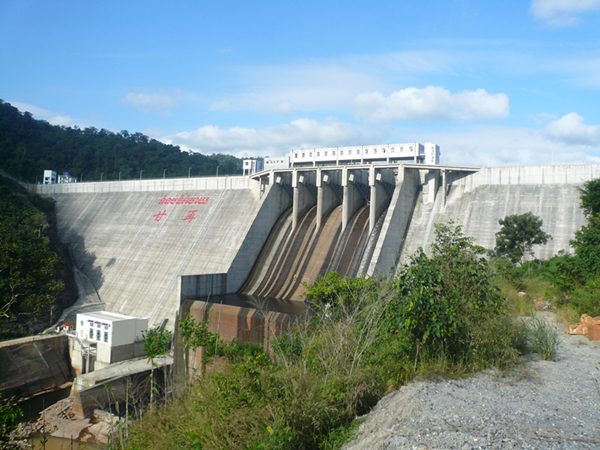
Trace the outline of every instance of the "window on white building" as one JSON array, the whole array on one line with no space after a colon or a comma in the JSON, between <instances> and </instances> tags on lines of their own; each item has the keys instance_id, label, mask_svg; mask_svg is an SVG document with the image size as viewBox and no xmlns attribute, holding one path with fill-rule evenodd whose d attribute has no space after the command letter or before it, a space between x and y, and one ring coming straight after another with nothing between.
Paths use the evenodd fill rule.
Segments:
<instances>
[{"instance_id":1,"label":"window on white building","mask_svg":"<svg viewBox=\"0 0 600 450\"><path fill-rule=\"evenodd\" d=\"M342 151L341 149L340 154L342 157L344 153L343 154L343 150Z\"/></svg>"},{"instance_id":2,"label":"window on white building","mask_svg":"<svg viewBox=\"0 0 600 450\"><path fill-rule=\"evenodd\" d=\"M101 331L99 330L97 330L96 335L96 340L99 341L101 340Z\"/></svg>"},{"instance_id":3,"label":"window on white building","mask_svg":"<svg viewBox=\"0 0 600 450\"><path fill-rule=\"evenodd\" d=\"M89 331L89 338L90 340L93 339L94 333L93 328L90 328Z\"/></svg>"},{"instance_id":4,"label":"window on white building","mask_svg":"<svg viewBox=\"0 0 600 450\"><path fill-rule=\"evenodd\" d=\"M324 153L324 156L327 156L328 154L328 153L326 150Z\"/></svg>"},{"instance_id":5,"label":"window on white building","mask_svg":"<svg viewBox=\"0 0 600 450\"><path fill-rule=\"evenodd\" d=\"M108 343L108 332L106 331L104 331L104 340L103 338L104 343Z\"/></svg>"}]
</instances>

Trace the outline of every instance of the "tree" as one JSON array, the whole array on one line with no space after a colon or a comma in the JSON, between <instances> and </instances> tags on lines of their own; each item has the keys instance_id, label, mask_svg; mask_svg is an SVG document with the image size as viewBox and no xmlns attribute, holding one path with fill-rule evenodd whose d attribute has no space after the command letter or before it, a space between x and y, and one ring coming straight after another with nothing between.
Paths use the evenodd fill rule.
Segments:
<instances>
[{"instance_id":1,"label":"tree","mask_svg":"<svg viewBox=\"0 0 600 450\"><path fill-rule=\"evenodd\" d=\"M65 284L62 278L64 266L57 253L57 248L52 242L51 238L55 232L55 225L53 217L54 203L50 201L14 190L4 177L0 177L0 207L3 213L0 220L0 339L16 334L13 328L26 325L28 329L41 315L57 304L57 299L65 292Z\"/></svg>"},{"instance_id":2,"label":"tree","mask_svg":"<svg viewBox=\"0 0 600 450\"><path fill-rule=\"evenodd\" d=\"M194 318L188 313L179 323L178 330L182 339L182 347L184 351L186 377L186 381L190 381L189 369L191 365L190 359L189 350L193 350L193 361L195 361L197 348L201 347L214 346L218 339L218 335L208 331L209 324L208 320L201 322L196 322ZM204 371L204 363L202 367Z\"/></svg>"},{"instance_id":3,"label":"tree","mask_svg":"<svg viewBox=\"0 0 600 450\"><path fill-rule=\"evenodd\" d=\"M417 345L434 346L449 351L449 355L460 357L469 349L472 329L503 310L503 298L491 282L491 275L487 261L482 257L486 250L473 244L473 239L464 235L460 227L451 222L447 224L435 224L435 240L432 246L432 256L428 257L421 248L411 257L408 265L401 267L395 280L398 299L388 307L388 320L392 328L403 329Z\"/></svg>"},{"instance_id":4,"label":"tree","mask_svg":"<svg viewBox=\"0 0 600 450\"><path fill-rule=\"evenodd\" d=\"M579 188L581 202L581 206L587 219L590 220L596 218L600 213L600 178L598 179L592 180L585 182L582 188Z\"/></svg>"},{"instance_id":5,"label":"tree","mask_svg":"<svg viewBox=\"0 0 600 450\"><path fill-rule=\"evenodd\" d=\"M0 448L12 448L12 446L9 447L10 433L18 427L18 419L23 415L22 411L18 406L11 404L10 400L2 400L0 393Z\"/></svg>"},{"instance_id":6,"label":"tree","mask_svg":"<svg viewBox=\"0 0 600 450\"><path fill-rule=\"evenodd\" d=\"M152 372L150 377L151 381L151 397L150 402L152 407L154 400L154 382L153 378L154 372L154 359L169 352L170 345L172 337L172 333L161 326L157 326L142 333L144 342L144 350L148 355L149 361L152 361Z\"/></svg>"},{"instance_id":7,"label":"tree","mask_svg":"<svg viewBox=\"0 0 600 450\"><path fill-rule=\"evenodd\" d=\"M584 183L583 188L579 188L581 202L581 206L587 219L587 224L575 233L575 238L570 243L575 251L575 266L577 271L582 279L582 284L585 284L585 279L596 277L600 272L600 178Z\"/></svg>"},{"instance_id":8,"label":"tree","mask_svg":"<svg viewBox=\"0 0 600 450\"><path fill-rule=\"evenodd\" d=\"M529 212L524 214L507 216L503 219L498 220L501 227L500 231L496 233L496 244L495 251L498 256L506 257L514 263L520 262L525 255L529 253L533 256L532 246L538 244L543 245L553 238L550 235L542 231L543 220Z\"/></svg>"}]
</instances>

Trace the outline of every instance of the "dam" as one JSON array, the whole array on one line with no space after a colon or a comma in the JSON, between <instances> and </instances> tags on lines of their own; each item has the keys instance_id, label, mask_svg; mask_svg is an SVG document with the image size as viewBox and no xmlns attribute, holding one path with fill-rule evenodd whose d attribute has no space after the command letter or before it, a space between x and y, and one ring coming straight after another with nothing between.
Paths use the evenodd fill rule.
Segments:
<instances>
[{"instance_id":1,"label":"dam","mask_svg":"<svg viewBox=\"0 0 600 450\"><path fill-rule=\"evenodd\" d=\"M433 238L435 223L454 221L481 246L493 249L499 220L507 215L531 212L543 219L543 229L554 238L547 245L534 248L537 258L549 258L561 250L569 251L573 234L585 224L577 188L585 182L600 176L600 165L481 168L415 164L383 163L274 169L247 176L74 183L30 186L33 191L55 199L60 240L69 246L88 291L81 294L97 297L106 311L149 318L150 327L169 319L167 326L172 329L177 312L184 300L239 292L291 301L302 299L303 282L310 283L332 270L348 276L389 274L421 246L427 251Z\"/></svg>"}]
</instances>

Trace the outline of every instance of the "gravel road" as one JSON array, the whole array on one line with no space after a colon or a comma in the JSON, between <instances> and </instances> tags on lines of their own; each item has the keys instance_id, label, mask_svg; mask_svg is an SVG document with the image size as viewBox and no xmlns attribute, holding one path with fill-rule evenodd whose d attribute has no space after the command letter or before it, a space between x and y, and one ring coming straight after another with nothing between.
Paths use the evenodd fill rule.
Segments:
<instances>
[{"instance_id":1,"label":"gravel road","mask_svg":"<svg viewBox=\"0 0 600 450\"><path fill-rule=\"evenodd\" d=\"M600 449L600 342L589 342L585 336L563 336L557 360L552 362L532 358L505 374L493 368L466 379L434 381L414 381L382 399L373 411L366 415L355 440L345 445L344 450L376 449ZM553 317L545 312L547 320L552 321ZM564 332L562 325L558 331Z\"/></svg>"}]
</instances>

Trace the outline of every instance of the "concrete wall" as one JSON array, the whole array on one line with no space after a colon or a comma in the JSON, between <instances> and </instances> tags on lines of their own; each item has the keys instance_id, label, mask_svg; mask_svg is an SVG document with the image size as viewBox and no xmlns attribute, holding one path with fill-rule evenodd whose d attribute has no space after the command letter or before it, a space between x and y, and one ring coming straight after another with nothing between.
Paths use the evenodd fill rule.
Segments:
<instances>
[{"instance_id":1,"label":"concrete wall","mask_svg":"<svg viewBox=\"0 0 600 450\"><path fill-rule=\"evenodd\" d=\"M479 186L488 185L558 185L562 184L573 185L580 185L589 180L600 177L600 165L570 165L568 166L536 166L514 167L488 168L482 168L476 174L470 175L466 181L466 189L471 190Z\"/></svg>"},{"instance_id":2,"label":"concrete wall","mask_svg":"<svg viewBox=\"0 0 600 450\"><path fill-rule=\"evenodd\" d=\"M92 281L108 311L137 316L149 316L151 326L168 317L171 330L181 297L180 280L196 283L194 290L199 290L197 275L226 274L226 292L235 292L244 284L272 228L282 213L292 205L291 190L273 182L277 173L272 172L258 180L242 177L155 180L35 186L36 190L56 198L60 238L71 247L79 268ZM600 175L600 166L552 166L474 169L412 165L399 166L395 189L368 270L369 274L387 273L397 261L400 253L405 257L421 246L427 249L431 243L435 223L454 220L463 225L466 234L477 239L478 245L493 248L499 220L507 215L531 211L544 220L544 230L555 238L548 245L536 250L536 255L545 258L569 247L569 241L584 222L579 206L577 186ZM290 178L294 192L293 219L316 202L315 194L298 181L299 172L285 173L282 177ZM346 211L359 207L359 192L342 177ZM341 169L355 175L362 188L367 182L368 168ZM196 203L165 204L164 198L183 198L209 199ZM303 173L306 185L315 186L314 171ZM387 191L375 194L386 198ZM380 205L376 197L373 207Z\"/></svg>"},{"instance_id":3,"label":"concrete wall","mask_svg":"<svg viewBox=\"0 0 600 450\"><path fill-rule=\"evenodd\" d=\"M227 293L234 293L239 291L248 278L255 263L260 253L268 238L271 231L281 215L292 206L292 198L281 185L270 183L263 192L262 201L258 210L250 224L243 240L227 272Z\"/></svg>"},{"instance_id":4,"label":"concrete wall","mask_svg":"<svg viewBox=\"0 0 600 450\"><path fill-rule=\"evenodd\" d=\"M396 267L403 246L407 228L412 214L416 198L419 188L419 171L414 169L401 168L399 170L393 195L389 205L383 225L367 273L370 275L388 275L392 267Z\"/></svg>"},{"instance_id":5,"label":"concrete wall","mask_svg":"<svg viewBox=\"0 0 600 450\"><path fill-rule=\"evenodd\" d=\"M224 342L230 342L235 339L240 344L247 342L261 346L267 351L271 351L271 345L272 339L283 332L289 325L297 322L305 313L303 306L283 301L279 302L282 307L297 313L289 313L273 310L273 302L269 308L265 305L240 306L231 304L223 304L201 301L186 300L182 304L179 317L184 317L189 314L197 323L209 321L209 332L218 333ZM184 352L181 345L181 335L176 332L174 338L174 371L177 377L182 377L185 371ZM202 353L199 348L196 352L196 359L193 361L193 352L188 351L191 372L199 368L202 362Z\"/></svg>"},{"instance_id":6,"label":"concrete wall","mask_svg":"<svg viewBox=\"0 0 600 450\"><path fill-rule=\"evenodd\" d=\"M70 185L37 186L44 193L49 193L56 199L59 234L62 241L70 245L77 264L93 283L108 311L150 319L150 326L169 318L168 328L172 328L179 301L177 284L180 276L228 272L244 242L249 253L258 253L268 233L264 229L248 243L248 234L267 197L271 200L270 187L261 191L259 183L246 177L205 179L154 180L116 183L82 183ZM183 196L208 200L204 203L164 204L163 198L179 198ZM272 224L267 219L263 227L271 229ZM171 191L161 190L168 186L179 189ZM275 207L270 216L278 215Z\"/></svg>"},{"instance_id":7,"label":"concrete wall","mask_svg":"<svg viewBox=\"0 0 600 450\"><path fill-rule=\"evenodd\" d=\"M4 398L15 396L20 397L28 397L46 391L54 390L72 379L67 336L62 334L57 336L39 337L2 342L0 348L0 392Z\"/></svg>"},{"instance_id":8,"label":"concrete wall","mask_svg":"<svg viewBox=\"0 0 600 450\"><path fill-rule=\"evenodd\" d=\"M214 190L228 190L251 189L256 188L255 181L248 177L238 176L222 176L220 177L183 178L137 180L94 182L89 182L65 184L39 185L31 185L31 190L41 195L49 195L69 193L87 193L92 194L107 193L130 192L154 192L187 191Z\"/></svg>"},{"instance_id":9,"label":"concrete wall","mask_svg":"<svg viewBox=\"0 0 600 450\"><path fill-rule=\"evenodd\" d=\"M494 168L482 169L478 172L467 176L449 175L448 196L444 204L444 197L439 189L434 203L426 204L426 199L421 193L417 201L408 230L402 256L404 262L422 246L427 252L434 237L434 224L451 220L463 226L464 234L475 238L475 243L489 249L495 247L495 234L500 228L498 220L510 215L531 212L543 220L543 230L553 236L553 240L549 241L547 245L534 247L535 256L543 259L551 257L561 250L570 250L569 242L585 222L581 209L578 188L586 181L600 176L600 165L583 165L581 166L559 166Z\"/></svg>"}]
</instances>

